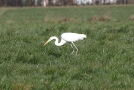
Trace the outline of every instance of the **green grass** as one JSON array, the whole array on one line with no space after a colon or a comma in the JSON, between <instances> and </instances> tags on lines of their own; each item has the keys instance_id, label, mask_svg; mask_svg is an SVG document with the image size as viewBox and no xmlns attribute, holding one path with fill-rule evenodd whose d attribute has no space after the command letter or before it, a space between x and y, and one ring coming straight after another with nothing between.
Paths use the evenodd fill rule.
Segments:
<instances>
[{"instance_id":1,"label":"green grass","mask_svg":"<svg viewBox=\"0 0 134 90\"><path fill-rule=\"evenodd\" d=\"M134 88L134 25L134 21L130 20L130 18L134 13L134 6L98 6L68 7L59 7L37 8L0 8L0 90L133 90ZM56 47L53 42L52 42L45 46L43 46L44 42L48 40L49 37L55 35L59 37L63 32L71 32L82 33L87 35L86 39L75 43L79 50L78 55L71 55L72 49L69 44L66 44L61 47ZM99 19L95 20L90 19L94 16ZM105 19L101 20L102 16ZM106 17L110 18L107 20L106 19Z\"/></svg>"}]
</instances>

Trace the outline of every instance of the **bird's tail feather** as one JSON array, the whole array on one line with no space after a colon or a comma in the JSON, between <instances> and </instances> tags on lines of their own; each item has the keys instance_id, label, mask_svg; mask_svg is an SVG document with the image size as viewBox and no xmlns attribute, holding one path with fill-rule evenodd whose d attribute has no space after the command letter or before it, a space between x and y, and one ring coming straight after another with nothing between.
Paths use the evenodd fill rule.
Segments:
<instances>
[{"instance_id":1,"label":"bird's tail feather","mask_svg":"<svg viewBox=\"0 0 134 90\"><path fill-rule=\"evenodd\" d=\"M83 36L83 38L87 38L88 37L84 34L82 34Z\"/></svg>"},{"instance_id":2,"label":"bird's tail feather","mask_svg":"<svg viewBox=\"0 0 134 90\"><path fill-rule=\"evenodd\" d=\"M86 38L87 36L85 34L81 34L81 38L78 39L81 40L82 40Z\"/></svg>"}]
</instances>

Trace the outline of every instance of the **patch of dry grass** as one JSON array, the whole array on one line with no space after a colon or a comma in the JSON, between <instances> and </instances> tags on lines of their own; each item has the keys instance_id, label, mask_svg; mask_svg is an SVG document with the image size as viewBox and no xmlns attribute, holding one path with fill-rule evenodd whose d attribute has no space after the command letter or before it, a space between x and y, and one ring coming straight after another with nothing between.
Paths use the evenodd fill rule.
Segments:
<instances>
[{"instance_id":1,"label":"patch of dry grass","mask_svg":"<svg viewBox=\"0 0 134 90\"><path fill-rule=\"evenodd\" d=\"M90 20L91 21L98 21L99 19L100 18L96 15L95 15L91 17Z\"/></svg>"},{"instance_id":2,"label":"patch of dry grass","mask_svg":"<svg viewBox=\"0 0 134 90\"><path fill-rule=\"evenodd\" d=\"M132 15L129 17L129 21L130 20L134 21L134 15Z\"/></svg>"},{"instance_id":3,"label":"patch of dry grass","mask_svg":"<svg viewBox=\"0 0 134 90\"><path fill-rule=\"evenodd\" d=\"M33 85L29 84L24 83L26 84L18 83L14 83L13 87L12 85L12 90L32 90L30 89L34 86Z\"/></svg>"},{"instance_id":4,"label":"patch of dry grass","mask_svg":"<svg viewBox=\"0 0 134 90\"><path fill-rule=\"evenodd\" d=\"M105 13L100 17L96 15L92 16L90 19L90 21L110 21L111 19L111 17L110 13Z\"/></svg>"},{"instance_id":5,"label":"patch of dry grass","mask_svg":"<svg viewBox=\"0 0 134 90\"><path fill-rule=\"evenodd\" d=\"M109 15L105 14L101 17L100 18L99 20L102 21L110 21L111 19Z\"/></svg>"},{"instance_id":6,"label":"patch of dry grass","mask_svg":"<svg viewBox=\"0 0 134 90\"><path fill-rule=\"evenodd\" d=\"M0 16L1 16L8 10L10 9L8 8L0 8Z\"/></svg>"},{"instance_id":7,"label":"patch of dry grass","mask_svg":"<svg viewBox=\"0 0 134 90\"><path fill-rule=\"evenodd\" d=\"M12 24L13 22L13 20L9 19L11 20L7 20L6 23L8 24Z\"/></svg>"},{"instance_id":8,"label":"patch of dry grass","mask_svg":"<svg viewBox=\"0 0 134 90\"><path fill-rule=\"evenodd\" d=\"M65 22L76 22L79 21L73 18L67 17L69 18L58 18L54 19L47 17L45 17L44 21L47 22L60 22L58 23Z\"/></svg>"},{"instance_id":9,"label":"patch of dry grass","mask_svg":"<svg viewBox=\"0 0 134 90\"><path fill-rule=\"evenodd\" d=\"M59 22L76 22L77 20L73 18L62 18L57 21Z\"/></svg>"}]
</instances>

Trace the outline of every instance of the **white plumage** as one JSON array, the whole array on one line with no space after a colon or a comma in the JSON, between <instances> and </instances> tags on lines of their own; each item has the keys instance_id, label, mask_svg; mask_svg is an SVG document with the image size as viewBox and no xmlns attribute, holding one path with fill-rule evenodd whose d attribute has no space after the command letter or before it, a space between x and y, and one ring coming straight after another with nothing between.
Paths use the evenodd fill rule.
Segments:
<instances>
[{"instance_id":1,"label":"white plumage","mask_svg":"<svg viewBox=\"0 0 134 90\"><path fill-rule=\"evenodd\" d=\"M50 37L48 41L43 45L45 45L49 42L53 40L55 40L55 45L57 46L61 46L68 42L69 42L72 48L73 48L73 52L72 53L74 52L74 47L75 47L77 51L76 52L77 55L78 49L75 45L74 42L80 40L82 40L87 37L86 36L85 34L81 34L68 32L67 33L63 33L61 36L61 39L60 43L58 43L59 39L55 36Z\"/></svg>"},{"instance_id":2,"label":"white plumage","mask_svg":"<svg viewBox=\"0 0 134 90\"><path fill-rule=\"evenodd\" d=\"M87 37L85 36L87 35L75 33L64 33L61 35L61 39L62 39L68 42L74 42L80 40L82 40Z\"/></svg>"}]
</instances>

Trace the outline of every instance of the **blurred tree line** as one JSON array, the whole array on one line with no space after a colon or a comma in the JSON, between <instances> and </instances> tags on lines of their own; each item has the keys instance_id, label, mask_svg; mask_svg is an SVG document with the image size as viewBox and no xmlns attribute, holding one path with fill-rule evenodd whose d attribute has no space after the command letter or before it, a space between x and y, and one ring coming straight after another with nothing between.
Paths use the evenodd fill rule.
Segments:
<instances>
[{"instance_id":1,"label":"blurred tree line","mask_svg":"<svg viewBox=\"0 0 134 90\"><path fill-rule=\"evenodd\" d=\"M117 4L134 4L134 0L117 0Z\"/></svg>"},{"instance_id":2,"label":"blurred tree line","mask_svg":"<svg viewBox=\"0 0 134 90\"><path fill-rule=\"evenodd\" d=\"M0 6L34 6L36 4L34 3L39 3L43 0L0 0Z\"/></svg>"},{"instance_id":3,"label":"blurred tree line","mask_svg":"<svg viewBox=\"0 0 134 90\"><path fill-rule=\"evenodd\" d=\"M45 0L0 0L0 6L19 6L23 7L24 6L41 6L42 2L43 1ZM59 0L59 4L56 5L74 5L72 3L76 0ZM117 0L117 4L134 4L134 0ZM54 0L48 0L49 6L52 6L53 5L52 1ZM100 1L98 0L97 0L95 1Z\"/></svg>"}]
</instances>

